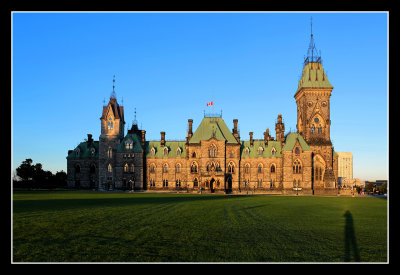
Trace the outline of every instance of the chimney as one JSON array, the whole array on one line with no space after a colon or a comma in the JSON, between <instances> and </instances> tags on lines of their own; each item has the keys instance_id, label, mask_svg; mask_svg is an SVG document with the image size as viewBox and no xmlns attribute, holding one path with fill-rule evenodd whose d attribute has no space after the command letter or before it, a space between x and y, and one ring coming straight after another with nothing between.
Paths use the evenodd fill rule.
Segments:
<instances>
[{"instance_id":1,"label":"chimney","mask_svg":"<svg viewBox=\"0 0 400 275\"><path fill-rule=\"evenodd\" d=\"M89 146L93 141L92 136L92 134L87 134L88 137L87 142Z\"/></svg>"},{"instance_id":2,"label":"chimney","mask_svg":"<svg viewBox=\"0 0 400 275\"><path fill-rule=\"evenodd\" d=\"M145 144L145 137L146 131L145 130L141 130L141 138L142 146L146 145Z\"/></svg>"},{"instance_id":3,"label":"chimney","mask_svg":"<svg viewBox=\"0 0 400 275\"><path fill-rule=\"evenodd\" d=\"M233 119L234 128L233 129L233 134L236 134L237 133L237 129L238 119Z\"/></svg>"},{"instance_id":4,"label":"chimney","mask_svg":"<svg viewBox=\"0 0 400 275\"><path fill-rule=\"evenodd\" d=\"M284 141L284 129L285 131L284 123L282 121L282 115L280 114L278 114L278 120L275 127L276 133L276 140L282 142Z\"/></svg>"},{"instance_id":5,"label":"chimney","mask_svg":"<svg viewBox=\"0 0 400 275\"><path fill-rule=\"evenodd\" d=\"M161 146L164 147L165 143L165 132L160 132L161 134Z\"/></svg>"},{"instance_id":6,"label":"chimney","mask_svg":"<svg viewBox=\"0 0 400 275\"><path fill-rule=\"evenodd\" d=\"M268 127L266 130L266 132L264 132L264 141L265 145L267 145L269 140L270 140L269 129Z\"/></svg>"},{"instance_id":7,"label":"chimney","mask_svg":"<svg viewBox=\"0 0 400 275\"><path fill-rule=\"evenodd\" d=\"M237 126L238 122L238 119L234 119L233 122L234 126L233 130L233 134L237 141L239 141Z\"/></svg>"},{"instance_id":8,"label":"chimney","mask_svg":"<svg viewBox=\"0 0 400 275\"><path fill-rule=\"evenodd\" d=\"M192 119L188 119L189 127L189 140L191 138L193 134L192 129L193 120Z\"/></svg>"},{"instance_id":9,"label":"chimney","mask_svg":"<svg viewBox=\"0 0 400 275\"><path fill-rule=\"evenodd\" d=\"M250 145L252 148L253 144L253 132L249 132L250 138Z\"/></svg>"}]
</instances>

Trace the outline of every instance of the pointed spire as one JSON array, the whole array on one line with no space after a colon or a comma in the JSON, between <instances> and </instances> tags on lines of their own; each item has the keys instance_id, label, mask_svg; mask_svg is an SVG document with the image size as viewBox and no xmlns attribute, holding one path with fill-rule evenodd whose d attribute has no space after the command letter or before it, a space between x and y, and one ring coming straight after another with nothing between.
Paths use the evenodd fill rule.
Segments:
<instances>
[{"instance_id":1,"label":"pointed spire","mask_svg":"<svg viewBox=\"0 0 400 275\"><path fill-rule=\"evenodd\" d=\"M134 110L134 119L132 123L132 125L137 125L136 114L136 107Z\"/></svg>"},{"instance_id":2,"label":"pointed spire","mask_svg":"<svg viewBox=\"0 0 400 275\"><path fill-rule=\"evenodd\" d=\"M305 65L309 63L320 62L321 60L321 58L320 53L318 56L318 52L313 38L312 27L312 16L311 18L311 37L308 50L307 52L307 56L305 59L304 63Z\"/></svg>"},{"instance_id":3,"label":"pointed spire","mask_svg":"<svg viewBox=\"0 0 400 275\"><path fill-rule=\"evenodd\" d=\"M115 74L113 77L113 90L111 94L110 98L116 98L115 87Z\"/></svg>"}]
</instances>

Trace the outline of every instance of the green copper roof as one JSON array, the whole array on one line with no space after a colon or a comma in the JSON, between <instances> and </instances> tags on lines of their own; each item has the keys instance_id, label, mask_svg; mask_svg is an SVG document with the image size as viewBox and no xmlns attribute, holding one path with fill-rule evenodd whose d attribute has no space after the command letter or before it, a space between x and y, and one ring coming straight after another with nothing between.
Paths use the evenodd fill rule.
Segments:
<instances>
[{"instance_id":1,"label":"green copper roof","mask_svg":"<svg viewBox=\"0 0 400 275\"><path fill-rule=\"evenodd\" d=\"M146 157L182 157L182 158L186 157L186 154L185 141L165 141L165 146L161 148L161 141L147 141L146 144L145 151ZM164 155L164 148L168 148L168 154ZM155 153L153 156L152 149L153 147L155 151ZM180 155L179 156L178 147L181 151Z\"/></svg>"},{"instance_id":2,"label":"green copper roof","mask_svg":"<svg viewBox=\"0 0 400 275\"><path fill-rule=\"evenodd\" d=\"M282 151L292 151L298 139L300 146L301 146L303 151L311 151L311 149L307 144L303 138L299 133L289 133L286 137L285 144L283 148L282 147Z\"/></svg>"},{"instance_id":3,"label":"green copper roof","mask_svg":"<svg viewBox=\"0 0 400 275\"><path fill-rule=\"evenodd\" d=\"M129 152L136 151L143 151L143 149L141 145L141 138L139 138L136 134L130 133L128 133L121 142L119 146L117 147L117 151L125 151ZM132 149L127 149L126 146L126 142L130 141L129 140L133 142L132 147Z\"/></svg>"},{"instance_id":4,"label":"green copper roof","mask_svg":"<svg viewBox=\"0 0 400 275\"><path fill-rule=\"evenodd\" d=\"M237 141L221 117L204 117L204 118L199 126L191 138L189 143L200 143L201 140L208 140L214 136L217 140L225 140L229 143L237 143Z\"/></svg>"},{"instance_id":5,"label":"green copper roof","mask_svg":"<svg viewBox=\"0 0 400 275\"><path fill-rule=\"evenodd\" d=\"M281 142L277 141L269 141L267 147L265 147L265 145L264 140L254 140L253 143L253 147L250 146L250 141L241 141L241 156L242 158L251 157L282 157L281 150ZM262 149L262 154L260 155L257 150L261 147ZM276 150L275 155L272 154L273 148ZM246 154L246 148L250 149L249 150L249 154Z\"/></svg>"},{"instance_id":6,"label":"green copper roof","mask_svg":"<svg viewBox=\"0 0 400 275\"><path fill-rule=\"evenodd\" d=\"M77 147L68 154L67 158L97 158L99 157L98 153L99 151L99 142L97 141L92 141L89 145L87 141L84 142L81 142ZM91 150L92 152L92 147L94 149L94 153L92 156ZM79 155L77 155L77 150L79 147Z\"/></svg>"},{"instance_id":7,"label":"green copper roof","mask_svg":"<svg viewBox=\"0 0 400 275\"><path fill-rule=\"evenodd\" d=\"M330 83L324 70L321 63L312 62L314 63L309 62L311 63L306 64L303 69L302 76L298 84L298 88L296 92L296 93L302 88L329 88L333 89L333 87Z\"/></svg>"}]
</instances>

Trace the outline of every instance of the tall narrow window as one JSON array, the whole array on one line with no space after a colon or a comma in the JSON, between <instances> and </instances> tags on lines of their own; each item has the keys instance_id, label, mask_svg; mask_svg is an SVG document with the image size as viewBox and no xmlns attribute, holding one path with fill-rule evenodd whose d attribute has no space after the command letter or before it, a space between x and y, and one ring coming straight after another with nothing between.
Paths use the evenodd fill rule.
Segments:
<instances>
[{"instance_id":1,"label":"tall narrow window","mask_svg":"<svg viewBox=\"0 0 400 275\"><path fill-rule=\"evenodd\" d=\"M124 172L128 172L128 165L127 162L124 166Z\"/></svg>"},{"instance_id":2,"label":"tall narrow window","mask_svg":"<svg viewBox=\"0 0 400 275\"><path fill-rule=\"evenodd\" d=\"M108 149L108 153L107 151L108 158L112 158L112 149L110 146Z\"/></svg>"},{"instance_id":3,"label":"tall narrow window","mask_svg":"<svg viewBox=\"0 0 400 275\"><path fill-rule=\"evenodd\" d=\"M246 156L248 156L250 152L249 153L249 149L250 148L246 147L244 152Z\"/></svg>"},{"instance_id":4,"label":"tall narrow window","mask_svg":"<svg viewBox=\"0 0 400 275\"><path fill-rule=\"evenodd\" d=\"M275 166L273 163L271 166L271 173L275 173Z\"/></svg>"},{"instance_id":5,"label":"tall narrow window","mask_svg":"<svg viewBox=\"0 0 400 275\"><path fill-rule=\"evenodd\" d=\"M314 134L315 132L315 127L313 123L311 129L311 134Z\"/></svg>"},{"instance_id":6,"label":"tall narrow window","mask_svg":"<svg viewBox=\"0 0 400 275\"><path fill-rule=\"evenodd\" d=\"M168 155L168 148L166 146L164 149L164 155Z\"/></svg>"},{"instance_id":7,"label":"tall narrow window","mask_svg":"<svg viewBox=\"0 0 400 275\"><path fill-rule=\"evenodd\" d=\"M258 173L262 173L262 164L259 164L258 167Z\"/></svg>"},{"instance_id":8,"label":"tall narrow window","mask_svg":"<svg viewBox=\"0 0 400 275\"><path fill-rule=\"evenodd\" d=\"M181 171L181 165L178 163L176 166L176 173L180 173Z\"/></svg>"},{"instance_id":9,"label":"tall narrow window","mask_svg":"<svg viewBox=\"0 0 400 275\"><path fill-rule=\"evenodd\" d=\"M209 149L209 157L212 158L216 157L216 148L214 144L212 144Z\"/></svg>"},{"instance_id":10,"label":"tall narrow window","mask_svg":"<svg viewBox=\"0 0 400 275\"><path fill-rule=\"evenodd\" d=\"M155 166L156 165L152 164L150 166L150 173L154 173L155 171Z\"/></svg>"},{"instance_id":11,"label":"tall narrow window","mask_svg":"<svg viewBox=\"0 0 400 275\"><path fill-rule=\"evenodd\" d=\"M245 172L246 174L250 173L250 166L251 165L247 164L245 166Z\"/></svg>"},{"instance_id":12,"label":"tall narrow window","mask_svg":"<svg viewBox=\"0 0 400 275\"><path fill-rule=\"evenodd\" d=\"M168 168L167 164L164 164L163 167L163 173L167 173L168 172Z\"/></svg>"},{"instance_id":13,"label":"tall narrow window","mask_svg":"<svg viewBox=\"0 0 400 275\"><path fill-rule=\"evenodd\" d=\"M196 177L193 182L193 186L196 187L198 187L198 181Z\"/></svg>"},{"instance_id":14,"label":"tall narrow window","mask_svg":"<svg viewBox=\"0 0 400 275\"><path fill-rule=\"evenodd\" d=\"M293 173L298 174L302 173L301 172L301 164L299 160L295 160L295 162L293 164Z\"/></svg>"},{"instance_id":15,"label":"tall narrow window","mask_svg":"<svg viewBox=\"0 0 400 275\"><path fill-rule=\"evenodd\" d=\"M108 125L108 129L111 130L113 129L113 123L112 118L109 118Z\"/></svg>"},{"instance_id":16,"label":"tall narrow window","mask_svg":"<svg viewBox=\"0 0 400 275\"><path fill-rule=\"evenodd\" d=\"M274 146L271 150L271 155L274 156L276 154L276 150Z\"/></svg>"},{"instance_id":17,"label":"tall narrow window","mask_svg":"<svg viewBox=\"0 0 400 275\"><path fill-rule=\"evenodd\" d=\"M228 165L228 173L232 173L233 175L234 171L234 165L231 161Z\"/></svg>"},{"instance_id":18,"label":"tall narrow window","mask_svg":"<svg viewBox=\"0 0 400 275\"><path fill-rule=\"evenodd\" d=\"M112 173L112 168L111 164L108 164L108 172L111 173Z\"/></svg>"},{"instance_id":19,"label":"tall narrow window","mask_svg":"<svg viewBox=\"0 0 400 275\"><path fill-rule=\"evenodd\" d=\"M181 149L178 147L176 151L177 156L180 156L181 154Z\"/></svg>"},{"instance_id":20,"label":"tall narrow window","mask_svg":"<svg viewBox=\"0 0 400 275\"><path fill-rule=\"evenodd\" d=\"M194 161L191 166L191 172L193 173L197 173L198 172L198 168L196 163Z\"/></svg>"}]
</instances>

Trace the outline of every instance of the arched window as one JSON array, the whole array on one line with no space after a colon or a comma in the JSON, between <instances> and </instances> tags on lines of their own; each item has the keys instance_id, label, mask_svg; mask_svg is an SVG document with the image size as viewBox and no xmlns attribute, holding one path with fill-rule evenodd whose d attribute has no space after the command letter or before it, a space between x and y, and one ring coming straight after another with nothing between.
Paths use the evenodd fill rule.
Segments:
<instances>
[{"instance_id":1,"label":"arched window","mask_svg":"<svg viewBox=\"0 0 400 275\"><path fill-rule=\"evenodd\" d=\"M244 171L246 174L250 173L250 166L251 165L247 164L246 163Z\"/></svg>"},{"instance_id":2,"label":"arched window","mask_svg":"<svg viewBox=\"0 0 400 275\"><path fill-rule=\"evenodd\" d=\"M215 165L213 161L210 166L210 170L213 171L215 171Z\"/></svg>"},{"instance_id":3,"label":"arched window","mask_svg":"<svg viewBox=\"0 0 400 275\"><path fill-rule=\"evenodd\" d=\"M315 127L313 123L311 129L311 134L314 134L315 132Z\"/></svg>"},{"instance_id":4,"label":"arched window","mask_svg":"<svg viewBox=\"0 0 400 275\"><path fill-rule=\"evenodd\" d=\"M90 151L92 156L96 155L95 154L95 150L96 152L95 148L91 148L91 150Z\"/></svg>"},{"instance_id":5,"label":"arched window","mask_svg":"<svg viewBox=\"0 0 400 275\"><path fill-rule=\"evenodd\" d=\"M165 164L163 166L163 173L168 173L168 166L169 165Z\"/></svg>"},{"instance_id":6,"label":"arched window","mask_svg":"<svg viewBox=\"0 0 400 275\"><path fill-rule=\"evenodd\" d=\"M113 148L109 147L107 152L108 158L112 158L112 149Z\"/></svg>"},{"instance_id":7,"label":"arched window","mask_svg":"<svg viewBox=\"0 0 400 275\"><path fill-rule=\"evenodd\" d=\"M176 173L180 173L181 171L181 166L178 162L178 164L176 164Z\"/></svg>"},{"instance_id":8,"label":"arched window","mask_svg":"<svg viewBox=\"0 0 400 275\"><path fill-rule=\"evenodd\" d=\"M191 172L193 173L197 173L198 171L198 167L196 163L194 161L191 166Z\"/></svg>"},{"instance_id":9,"label":"arched window","mask_svg":"<svg viewBox=\"0 0 400 275\"><path fill-rule=\"evenodd\" d=\"M271 150L271 155L274 156L276 154L276 150L274 146Z\"/></svg>"},{"instance_id":10,"label":"arched window","mask_svg":"<svg viewBox=\"0 0 400 275\"><path fill-rule=\"evenodd\" d=\"M113 129L113 122L111 116L108 121L108 128L109 130Z\"/></svg>"},{"instance_id":11,"label":"arched window","mask_svg":"<svg viewBox=\"0 0 400 275\"><path fill-rule=\"evenodd\" d=\"M263 148L261 147L259 147L257 151L258 151L258 155L262 155L263 153Z\"/></svg>"},{"instance_id":12,"label":"arched window","mask_svg":"<svg viewBox=\"0 0 400 275\"><path fill-rule=\"evenodd\" d=\"M181 149L178 147L176 151L177 156L180 156L181 154Z\"/></svg>"},{"instance_id":13,"label":"arched window","mask_svg":"<svg viewBox=\"0 0 400 275\"><path fill-rule=\"evenodd\" d=\"M178 179L176 181L176 187L179 187L177 188L181 187L181 181L182 180Z\"/></svg>"},{"instance_id":14,"label":"arched window","mask_svg":"<svg viewBox=\"0 0 400 275\"><path fill-rule=\"evenodd\" d=\"M257 171L259 172L257 173L262 173L263 166L261 165L263 164L259 164L258 167Z\"/></svg>"},{"instance_id":15,"label":"arched window","mask_svg":"<svg viewBox=\"0 0 400 275\"><path fill-rule=\"evenodd\" d=\"M168 180L165 180L164 178L163 183L163 187L168 187Z\"/></svg>"},{"instance_id":16,"label":"arched window","mask_svg":"<svg viewBox=\"0 0 400 275\"><path fill-rule=\"evenodd\" d=\"M271 166L271 173L275 173L275 169L276 171L275 166L273 163Z\"/></svg>"},{"instance_id":17,"label":"arched window","mask_svg":"<svg viewBox=\"0 0 400 275\"><path fill-rule=\"evenodd\" d=\"M78 147L75 149L76 157L79 157L80 155L80 148Z\"/></svg>"},{"instance_id":18,"label":"arched window","mask_svg":"<svg viewBox=\"0 0 400 275\"><path fill-rule=\"evenodd\" d=\"M234 165L231 161L228 165L228 173L234 173Z\"/></svg>"},{"instance_id":19,"label":"arched window","mask_svg":"<svg viewBox=\"0 0 400 275\"><path fill-rule=\"evenodd\" d=\"M198 181L196 177L193 182L193 186L196 187L198 187Z\"/></svg>"},{"instance_id":20,"label":"arched window","mask_svg":"<svg viewBox=\"0 0 400 275\"><path fill-rule=\"evenodd\" d=\"M293 173L296 174L301 174L301 164L299 160L297 158L293 164Z\"/></svg>"},{"instance_id":21,"label":"arched window","mask_svg":"<svg viewBox=\"0 0 400 275\"><path fill-rule=\"evenodd\" d=\"M247 157L249 155L249 151L250 151L248 147L246 147L244 152Z\"/></svg>"},{"instance_id":22,"label":"arched window","mask_svg":"<svg viewBox=\"0 0 400 275\"><path fill-rule=\"evenodd\" d=\"M129 164L125 163L124 168L124 172L128 172L128 165Z\"/></svg>"},{"instance_id":23,"label":"arched window","mask_svg":"<svg viewBox=\"0 0 400 275\"><path fill-rule=\"evenodd\" d=\"M164 149L164 155L168 155L168 148L166 146Z\"/></svg>"},{"instance_id":24,"label":"arched window","mask_svg":"<svg viewBox=\"0 0 400 275\"><path fill-rule=\"evenodd\" d=\"M197 153L193 152L192 157L195 158L196 158L196 154Z\"/></svg>"},{"instance_id":25,"label":"arched window","mask_svg":"<svg viewBox=\"0 0 400 275\"><path fill-rule=\"evenodd\" d=\"M299 147L296 147L295 150L295 154L298 155L300 154L300 150Z\"/></svg>"},{"instance_id":26,"label":"arched window","mask_svg":"<svg viewBox=\"0 0 400 275\"><path fill-rule=\"evenodd\" d=\"M156 152L154 147L152 147L151 150L151 155L153 155L154 156Z\"/></svg>"},{"instance_id":27,"label":"arched window","mask_svg":"<svg viewBox=\"0 0 400 275\"><path fill-rule=\"evenodd\" d=\"M111 164L108 164L108 172L111 173L112 173L112 168Z\"/></svg>"},{"instance_id":28,"label":"arched window","mask_svg":"<svg viewBox=\"0 0 400 275\"><path fill-rule=\"evenodd\" d=\"M322 134L322 127L320 124L318 127L318 134Z\"/></svg>"},{"instance_id":29,"label":"arched window","mask_svg":"<svg viewBox=\"0 0 400 275\"><path fill-rule=\"evenodd\" d=\"M209 148L209 157L212 158L216 157L216 148L214 144L212 144Z\"/></svg>"}]
</instances>

